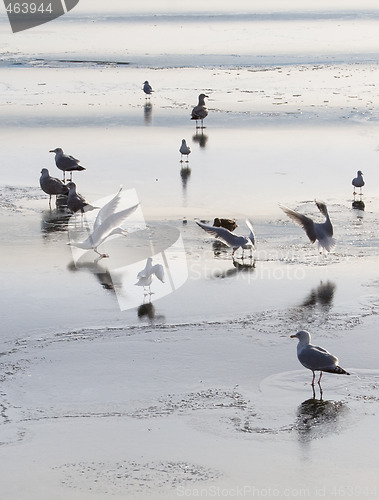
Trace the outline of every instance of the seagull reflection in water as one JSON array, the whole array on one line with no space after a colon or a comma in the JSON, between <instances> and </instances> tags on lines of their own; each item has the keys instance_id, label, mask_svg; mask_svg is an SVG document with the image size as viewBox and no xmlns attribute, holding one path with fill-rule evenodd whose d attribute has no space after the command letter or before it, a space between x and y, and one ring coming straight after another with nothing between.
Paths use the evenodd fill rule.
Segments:
<instances>
[{"instance_id":1,"label":"seagull reflection in water","mask_svg":"<svg viewBox=\"0 0 379 500\"><path fill-rule=\"evenodd\" d=\"M208 139L208 135L205 134L201 131L199 134L197 130L195 134L192 137L193 142L198 143L201 148L203 148L206 146Z\"/></svg>"},{"instance_id":2,"label":"seagull reflection in water","mask_svg":"<svg viewBox=\"0 0 379 500\"><path fill-rule=\"evenodd\" d=\"M306 321L306 323L324 321L325 316L329 313L332 308L336 285L329 280L325 282L321 281L319 285L311 289L311 290L300 304L290 308L288 310L291 321L295 321L299 323L299 327Z\"/></svg>"},{"instance_id":3,"label":"seagull reflection in water","mask_svg":"<svg viewBox=\"0 0 379 500\"><path fill-rule=\"evenodd\" d=\"M47 210L42 212L41 221L41 231L44 236L46 236L51 233L59 232L63 232L67 231L69 221L71 216L68 212L57 209L53 210Z\"/></svg>"},{"instance_id":4,"label":"seagull reflection in water","mask_svg":"<svg viewBox=\"0 0 379 500\"><path fill-rule=\"evenodd\" d=\"M310 398L301 403L297 410L297 416L296 427L300 441L307 442L324 437L329 434L333 434L339 431L341 426L340 420L347 415L349 410L346 404L342 401L335 401Z\"/></svg>"},{"instance_id":5,"label":"seagull reflection in water","mask_svg":"<svg viewBox=\"0 0 379 500\"><path fill-rule=\"evenodd\" d=\"M146 101L145 105L144 106L144 121L146 125L149 125L151 123L152 119L152 105L150 101Z\"/></svg>"},{"instance_id":6,"label":"seagull reflection in water","mask_svg":"<svg viewBox=\"0 0 379 500\"><path fill-rule=\"evenodd\" d=\"M322 307L331 307L333 302L334 294L336 286L333 282L329 281L326 282L320 281L320 284L316 288L312 289L310 293L304 300L301 305L301 307L314 307L318 305Z\"/></svg>"},{"instance_id":7,"label":"seagull reflection in water","mask_svg":"<svg viewBox=\"0 0 379 500\"><path fill-rule=\"evenodd\" d=\"M99 264L99 262L88 262L78 263L71 262L68 266L68 270L72 272L81 271L87 271L91 273L97 280L104 289L109 290L115 292L114 286L111 275L108 269Z\"/></svg>"},{"instance_id":8,"label":"seagull reflection in water","mask_svg":"<svg viewBox=\"0 0 379 500\"><path fill-rule=\"evenodd\" d=\"M184 192L186 191L189 178L191 174L191 169L189 166L181 167L180 174L182 182L182 187Z\"/></svg>"}]
</instances>

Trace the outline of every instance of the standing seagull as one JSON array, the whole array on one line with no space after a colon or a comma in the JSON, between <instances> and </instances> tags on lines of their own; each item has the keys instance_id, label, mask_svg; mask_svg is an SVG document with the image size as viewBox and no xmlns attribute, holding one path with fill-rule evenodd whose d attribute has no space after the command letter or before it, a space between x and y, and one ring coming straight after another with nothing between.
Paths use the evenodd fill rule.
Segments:
<instances>
[{"instance_id":1,"label":"standing seagull","mask_svg":"<svg viewBox=\"0 0 379 500\"><path fill-rule=\"evenodd\" d=\"M138 286L148 287L149 289L149 294L152 294L151 289L151 285L154 274L163 284L165 275L163 265L159 264L152 265L152 259L150 256L147 261L144 269L137 274L138 282L134 284Z\"/></svg>"},{"instance_id":2,"label":"standing seagull","mask_svg":"<svg viewBox=\"0 0 379 500\"><path fill-rule=\"evenodd\" d=\"M322 397L322 390L320 380L321 382L322 373L325 372L350 375L349 373L338 365L339 361L338 358L328 352L328 351L321 347L310 344L311 338L310 332L302 330L293 335L289 336L292 338L297 338L299 341L297 347L297 355L298 359L302 365L313 372L312 384L313 392L313 396L315 397L314 385L315 377L315 371L320 371L320 375L318 380L318 384L320 388L320 392Z\"/></svg>"},{"instance_id":3,"label":"standing seagull","mask_svg":"<svg viewBox=\"0 0 379 500\"><path fill-rule=\"evenodd\" d=\"M145 81L144 84L143 91L145 92L146 96L146 97L150 97L151 93L154 92L154 91L148 81Z\"/></svg>"},{"instance_id":4,"label":"standing seagull","mask_svg":"<svg viewBox=\"0 0 379 500\"><path fill-rule=\"evenodd\" d=\"M203 125L203 121L207 116L208 115L208 111L205 105L205 103L204 99L209 97L203 93L198 96L198 105L193 108L191 115L191 120L196 120L196 128L198 128L197 124L198 120L201 120L201 127L199 128L204 128Z\"/></svg>"},{"instance_id":5,"label":"standing seagull","mask_svg":"<svg viewBox=\"0 0 379 500\"><path fill-rule=\"evenodd\" d=\"M136 210L139 205L139 203L124 210L116 211L120 200L122 188L120 188L119 192L106 204L100 210L95 220L92 233L82 242L71 242L70 245L86 250L94 250L99 256L96 261L109 256L98 252L97 247L111 236L116 234L126 236L127 232L119 226Z\"/></svg>"},{"instance_id":6,"label":"standing seagull","mask_svg":"<svg viewBox=\"0 0 379 500\"><path fill-rule=\"evenodd\" d=\"M352 185L354 186L354 190L353 194L354 196L354 200L357 193L356 194L355 188L360 188L360 196L362 196L362 188L365 184L362 171L358 170L357 175L357 177L352 179Z\"/></svg>"},{"instance_id":7,"label":"standing seagull","mask_svg":"<svg viewBox=\"0 0 379 500\"><path fill-rule=\"evenodd\" d=\"M335 240L333 237L333 229L325 203L314 200L320 212L327 218L324 223L316 223L310 218L283 205L279 205L282 210L295 222L301 226L305 231L310 241L313 243L317 240L320 253L322 253L322 248L329 252L332 251L335 246Z\"/></svg>"},{"instance_id":8,"label":"standing seagull","mask_svg":"<svg viewBox=\"0 0 379 500\"><path fill-rule=\"evenodd\" d=\"M73 182L67 182L67 186L69 190L67 203L67 207L74 213L80 210L83 213L97 208L88 203L86 199L76 191L76 184Z\"/></svg>"},{"instance_id":9,"label":"standing seagull","mask_svg":"<svg viewBox=\"0 0 379 500\"><path fill-rule=\"evenodd\" d=\"M79 164L80 160L77 159L72 156L64 154L62 148L56 148L53 150L48 151L55 153L55 161L57 168L64 172L64 176L63 180L65 183L65 176L66 172L70 172L70 181L72 181L72 171L81 171L86 169Z\"/></svg>"},{"instance_id":10,"label":"standing seagull","mask_svg":"<svg viewBox=\"0 0 379 500\"><path fill-rule=\"evenodd\" d=\"M191 152L191 150L189 146L187 146L186 141L185 139L182 139L182 142L179 151L181 154L181 159L180 161L182 164L183 160L182 158L184 154L185 155L187 156L186 164L187 163L189 162L188 157L188 156Z\"/></svg>"},{"instance_id":11,"label":"standing seagull","mask_svg":"<svg viewBox=\"0 0 379 500\"><path fill-rule=\"evenodd\" d=\"M238 248L242 248L242 258L244 255L244 249L250 249L250 257L252 257L252 252L255 247L255 237L252 225L250 221L246 219L246 224L251 232L248 237L243 236L239 236L233 233L227 229L223 227L210 226L196 221L197 224L204 230L216 238L220 240L233 249L232 256L233 257Z\"/></svg>"},{"instance_id":12,"label":"standing seagull","mask_svg":"<svg viewBox=\"0 0 379 500\"><path fill-rule=\"evenodd\" d=\"M46 193L49 194L49 206L51 209L51 196L53 195L58 196L56 195L63 194L67 195L69 191L68 187L64 183L58 179L50 176L48 169L44 168L41 170L40 185L41 189Z\"/></svg>"}]
</instances>

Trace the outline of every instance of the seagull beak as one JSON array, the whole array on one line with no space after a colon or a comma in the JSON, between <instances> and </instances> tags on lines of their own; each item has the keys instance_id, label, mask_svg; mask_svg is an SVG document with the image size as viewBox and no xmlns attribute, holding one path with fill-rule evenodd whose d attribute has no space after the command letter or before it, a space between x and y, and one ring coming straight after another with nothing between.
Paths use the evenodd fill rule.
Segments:
<instances>
[{"instance_id":1,"label":"seagull beak","mask_svg":"<svg viewBox=\"0 0 379 500\"><path fill-rule=\"evenodd\" d=\"M124 230L120 233L121 235L126 237L128 235L128 231L126 230Z\"/></svg>"},{"instance_id":2,"label":"seagull beak","mask_svg":"<svg viewBox=\"0 0 379 500\"><path fill-rule=\"evenodd\" d=\"M290 338L296 338L296 335L290 335Z\"/></svg>"},{"instance_id":3,"label":"seagull beak","mask_svg":"<svg viewBox=\"0 0 379 500\"><path fill-rule=\"evenodd\" d=\"M53 150L49 150L49 152L56 152Z\"/></svg>"}]
</instances>

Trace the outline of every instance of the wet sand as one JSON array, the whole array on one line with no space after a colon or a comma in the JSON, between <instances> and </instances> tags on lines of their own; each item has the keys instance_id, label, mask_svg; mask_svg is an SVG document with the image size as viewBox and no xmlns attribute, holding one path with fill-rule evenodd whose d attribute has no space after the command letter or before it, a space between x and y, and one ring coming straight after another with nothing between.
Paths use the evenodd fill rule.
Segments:
<instances>
[{"instance_id":1,"label":"wet sand","mask_svg":"<svg viewBox=\"0 0 379 500\"><path fill-rule=\"evenodd\" d=\"M361 42L359 63L342 55L342 47L314 56L311 42L302 60L291 41L285 53L257 66L252 51L241 54L242 65L229 65L232 55L195 52L180 68L173 54L165 59L161 45L143 56L144 47L131 46L125 55L113 40L96 57L107 64L61 62L63 49L55 46L36 57L45 36L56 26L52 23L32 39L26 33L17 40L19 53L8 54L8 67L0 67L6 86L1 90L3 155L0 213L1 276L4 289L2 303L0 437L1 488L3 500L132 498L138 500L206 497L285 498L376 498L378 494L376 440L379 369L377 360L379 175L378 170L377 61L370 59L369 31ZM153 281L151 298L135 285L137 271L144 267L146 248L132 227L128 237L111 240L101 247L111 256L96 263L94 252L76 258L69 247L70 233L83 223L48 205L48 198L37 186L41 168L49 168L51 175L60 176L49 150L58 146L80 158L87 171L74 174L80 192L94 204L120 189L134 189L140 202L140 215L149 232L171 240L153 256L168 261L166 284ZM323 375L323 398L312 399L311 374L296 359L296 341L288 337L299 329L309 329L313 342L335 353L350 376ZM210 221L215 217L236 217L240 234L246 233L245 217L252 219L258 241L253 260L232 262L231 251L218 244L195 224L195 219ZM322 256L280 209L279 201L321 221L314 198L327 202L338 242L334 253ZM246 26L225 18L201 29L215 31L214 43L227 34L233 42L229 50L245 47ZM200 91L209 93L206 127L201 133L188 117ZM363 169L365 211L353 210L351 180L359 169ZM187 168L183 170L178 149L184 137L192 149ZM84 54L71 40L64 55L68 62ZM148 103L140 88L147 78L156 90ZM190 43L190 25L184 25L178 51ZM308 16L296 22L296 37L305 37ZM279 16L275 48L286 31L286 20ZM69 37L84 19L77 14L64 37ZM123 26L118 19L101 21L101 29ZM151 23L144 18L132 21L133 31ZM338 17L347 41L351 23ZM157 22L175 34L175 22ZM267 28L266 21L261 15L259 29ZM326 23L319 18L311 30ZM207 57L222 64L206 64ZM130 59L131 65L115 64Z\"/></svg>"}]
</instances>

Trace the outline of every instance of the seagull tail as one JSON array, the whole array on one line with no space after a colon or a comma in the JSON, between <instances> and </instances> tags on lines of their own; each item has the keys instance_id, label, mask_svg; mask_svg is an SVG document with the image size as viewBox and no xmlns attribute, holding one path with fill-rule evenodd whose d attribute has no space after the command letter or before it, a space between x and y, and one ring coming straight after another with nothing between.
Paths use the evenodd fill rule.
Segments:
<instances>
[{"instance_id":1,"label":"seagull tail","mask_svg":"<svg viewBox=\"0 0 379 500\"><path fill-rule=\"evenodd\" d=\"M82 165L77 165L77 166L76 170L80 171L85 170L87 169L81 166Z\"/></svg>"}]
</instances>

